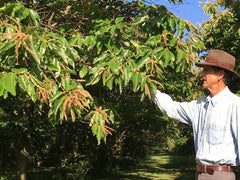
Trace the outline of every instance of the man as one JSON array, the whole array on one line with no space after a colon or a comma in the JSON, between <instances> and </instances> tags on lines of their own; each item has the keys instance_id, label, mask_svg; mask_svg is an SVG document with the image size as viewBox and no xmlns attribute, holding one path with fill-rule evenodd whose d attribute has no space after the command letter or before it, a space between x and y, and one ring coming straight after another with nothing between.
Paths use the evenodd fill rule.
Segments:
<instances>
[{"instance_id":1,"label":"man","mask_svg":"<svg viewBox=\"0 0 240 180\"><path fill-rule=\"evenodd\" d=\"M206 58L205 62L196 63L196 66L204 68L200 74L203 80L203 87L209 91L209 95L190 102L174 102L171 97L164 93L162 93L158 90L152 94L153 101L158 105L159 109L169 117L180 121L187 124L191 124L193 129L197 168L196 179L201 180L206 180L210 179L219 180L235 180L235 175L232 166L237 166L240 162L240 128L240 102L240 98L231 92L228 87L228 84L232 77L236 78L240 77L238 73L234 72L235 62L235 58L226 52L217 49L213 50L210 50Z\"/></svg>"}]
</instances>

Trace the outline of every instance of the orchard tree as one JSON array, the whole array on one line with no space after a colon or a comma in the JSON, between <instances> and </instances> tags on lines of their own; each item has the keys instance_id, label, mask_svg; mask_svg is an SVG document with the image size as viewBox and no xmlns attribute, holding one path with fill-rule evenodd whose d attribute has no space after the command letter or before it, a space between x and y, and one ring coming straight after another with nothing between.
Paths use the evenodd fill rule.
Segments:
<instances>
[{"instance_id":1,"label":"orchard tree","mask_svg":"<svg viewBox=\"0 0 240 180\"><path fill-rule=\"evenodd\" d=\"M189 70L193 64L190 64L198 58L198 52L203 46L201 39L194 33L186 34L184 30L195 32L197 31L194 25L177 17L172 14L163 6L147 6L140 2L136 2L140 9L145 9L145 14L138 14L127 21L125 17L118 17L114 19L98 19L94 20L88 33L84 37L81 32L74 29L68 30L68 34L65 34L65 30L62 26L53 29L41 26L39 13L35 10L26 8L23 4L19 3L7 4L1 8L1 68L0 95L6 99L11 96L21 95L40 105L46 105L49 107L48 116L53 123L61 123L65 120L71 119L73 122L81 119L88 120L93 132L97 137L99 144L102 139L113 130L104 123L110 124L114 119L113 113L109 107L104 107L96 102L91 93L86 90L86 87L100 84L112 91L115 86L121 94L123 89L130 86L132 91L141 93L143 98L150 95L149 90L158 85L164 88L164 81L163 70L171 68L177 72ZM71 14L71 7L69 7L69 14Z\"/></svg>"},{"instance_id":2,"label":"orchard tree","mask_svg":"<svg viewBox=\"0 0 240 180\"><path fill-rule=\"evenodd\" d=\"M124 1L76 1L13 1L3 2L0 11L1 18L0 35L0 96L2 101L14 100L28 110L21 113L25 116L17 118L34 121L40 117L47 118L52 125L62 124L67 121L87 123L96 139L99 145L103 139L106 143L106 135L111 135L122 122L120 108L118 99L126 99L125 104L127 103L127 97L138 96L140 101L150 97L150 90L158 88L164 89L179 99L186 99L194 95L193 90L195 85L185 80L195 78L192 72L192 63L198 59L198 54L204 47L197 28L191 23L176 16L167 10L164 6L146 5L144 1L134 1L130 2ZM22 146L21 151L27 153L28 147ZM18 109L13 109L14 114L19 114ZM8 126L6 122L2 120L2 126ZM114 122L119 125L114 126Z\"/></svg>"}]
</instances>

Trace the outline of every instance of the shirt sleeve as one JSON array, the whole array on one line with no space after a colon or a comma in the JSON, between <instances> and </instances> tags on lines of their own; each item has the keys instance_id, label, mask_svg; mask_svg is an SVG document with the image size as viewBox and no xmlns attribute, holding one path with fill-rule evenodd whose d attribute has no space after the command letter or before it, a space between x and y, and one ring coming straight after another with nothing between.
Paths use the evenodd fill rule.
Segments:
<instances>
[{"instance_id":1,"label":"shirt sleeve","mask_svg":"<svg viewBox=\"0 0 240 180\"><path fill-rule=\"evenodd\" d=\"M237 156L237 160L236 164L239 165L240 163L240 128L239 130L240 126L240 100L238 103L233 109L232 115L231 130L234 137L235 151L235 152Z\"/></svg>"},{"instance_id":2,"label":"shirt sleeve","mask_svg":"<svg viewBox=\"0 0 240 180\"><path fill-rule=\"evenodd\" d=\"M154 103L158 106L161 111L169 117L180 121L187 124L192 124L193 119L196 114L197 104L195 100L190 102L179 102L173 101L171 97L168 95L164 93L161 93L158 89L155 94L152 91L152 99Z\"/></svg>"}]
</instances>

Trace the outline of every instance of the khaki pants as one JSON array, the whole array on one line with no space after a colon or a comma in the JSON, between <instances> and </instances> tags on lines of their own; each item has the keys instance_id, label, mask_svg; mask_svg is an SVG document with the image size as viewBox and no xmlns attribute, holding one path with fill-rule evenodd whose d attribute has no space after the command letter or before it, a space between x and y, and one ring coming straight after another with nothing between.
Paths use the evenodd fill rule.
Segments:
<instances>
[{"instance_id":1,"label":"khaki pants","mask_svg":"<svg viewBox=\"0 0 240 180\"><path fill-rule=\"evenodd\" d=\"M233 172L216 171L215 171L213 175L211 175L207 173L196 173L196 178L194 179L199 180L236 180L235 173Z\"/></svg>"}]
</instances>

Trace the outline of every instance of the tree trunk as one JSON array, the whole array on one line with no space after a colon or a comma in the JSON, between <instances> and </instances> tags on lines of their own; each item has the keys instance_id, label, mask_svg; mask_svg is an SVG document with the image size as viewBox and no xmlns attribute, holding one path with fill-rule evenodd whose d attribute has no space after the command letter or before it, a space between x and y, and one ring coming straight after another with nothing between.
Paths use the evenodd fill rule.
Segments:
<instances>
[{"instance_id":1,"label":"tree trunk","mask_svg":"<svg viewBox=\"0 0 240 180\"><path fill-rule=\"evenodd\" d=\"M17 167L17 179L20 180L26 180L26 173L28 158L29 154L26 150L26 148L23 148L20 152L18 156Z\"/></svg>"}]
</instances>

